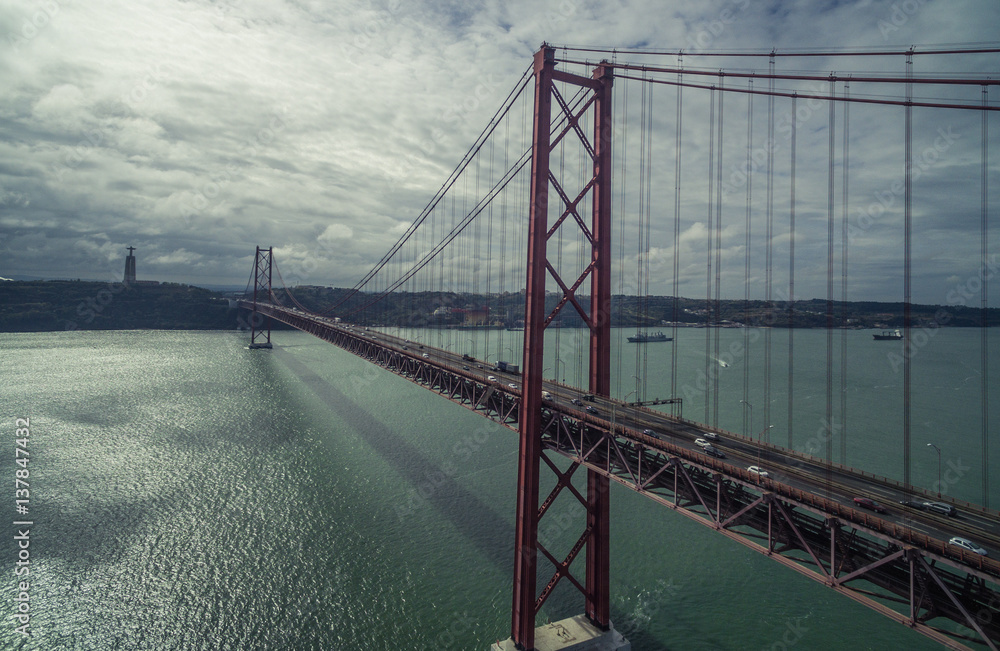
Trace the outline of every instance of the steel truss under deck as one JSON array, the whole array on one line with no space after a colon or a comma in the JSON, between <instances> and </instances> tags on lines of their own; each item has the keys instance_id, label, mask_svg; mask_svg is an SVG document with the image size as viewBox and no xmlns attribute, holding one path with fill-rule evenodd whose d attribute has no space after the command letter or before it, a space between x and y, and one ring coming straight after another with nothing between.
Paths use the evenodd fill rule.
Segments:
<instances>
[{"instance_id":1,"label":"steel truss under deck","mask_svg":"<svg viewBox=\"0 0 1000 651\"><path fill-rule=\"evenodd\" d=\"M571 461L569 475L577 464L587 467L747 546L951 648L966 648L954 636L929 623L939 616L958 622L967 630L966 639L994 649L1000 636L1000 575L993 566L976 569L946 556L944 547L911 530L789 486L753 475L749 472L636 431L618 427L614 436L606 422L595 424L552 411L546 416L543 445ZM908 610L902 613L883 602L905 604Z\"/></svg>"}]
</instances>

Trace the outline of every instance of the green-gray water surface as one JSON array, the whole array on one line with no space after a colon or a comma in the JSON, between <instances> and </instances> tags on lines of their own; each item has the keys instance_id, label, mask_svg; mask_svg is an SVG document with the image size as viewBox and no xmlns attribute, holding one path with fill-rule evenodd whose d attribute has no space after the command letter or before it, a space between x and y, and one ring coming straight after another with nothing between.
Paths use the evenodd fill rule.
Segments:
<instances>
[{"instance_id":1,"label":"green-gray water surface","mask_svg":"<svg viewBox=\"0 0 1000 651\"><path fill-rule=\"evenodd\" d=\"M15 633L16 620L8 616L0 633L3 649L481 649L509 635L517 440L515 433L303 332L279 332L272 351L249 351L241 333L133 331L3 334L0 381L5 456L0 467L11 488L3 556L6 613L15 614L17 580L30 581L30 639ZM638 649L933 649L936 644L621 486L612 491L612 618ZM975 349L978 331L942 331L922 359L941 359L930 386L973 413L962 427L944 431L917 406L916 428L929 427L947 453L977 460L979 390L961 390L969 375L947 346ZM887 405L873 394L901 380L885 364L856 362L848 422L857 424L847 455L853 465L890 474L900 465L893 436L870 424ZM28 515L14 512L15 418L30 418ZM556 549L569 549L579 532L580 511L562 499L542 531ZM583 602L562 585L543 611L552 621L581 612ZM16 578L16 520L30 519L30 575ZM826 390L803 369L795 390L804 404ZM738 394L720 410L723 428L740 430ZM914 483L932 481L937 459L932 456L914 463ZM975 470L953 490L978 502L981 481ZM694 385L704 360L703 342L680 375ZM809 334L796 338L796 358L808 366ZM647 375L668 373L670 365L654 360ZM684 416L700 418L702 409L694 397ZM775 414L785 398L774 389ZM572 363L555 366L572 377ZM812 427L815 414L808 414L801 427ZM741 372L738 359L725 371ZM702 330L686 335L704 342Z\"/></svg>"}]
</instances>

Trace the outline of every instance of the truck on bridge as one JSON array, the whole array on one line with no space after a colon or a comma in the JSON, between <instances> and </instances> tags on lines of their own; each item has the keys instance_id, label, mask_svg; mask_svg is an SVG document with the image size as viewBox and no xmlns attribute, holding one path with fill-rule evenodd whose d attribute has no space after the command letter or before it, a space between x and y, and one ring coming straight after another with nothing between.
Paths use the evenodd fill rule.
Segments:
<instances>
[{"instance_id":1,"label":"truck on bridge","mask_svg":"<svg viewBox=\"0 0 1000 651\"><path fill-rule=\"evenodd\" d=\"M516 375L520 374L518 366L504 361L498 361L496 365L496 370Z\"/></svg>"}]
</instances>

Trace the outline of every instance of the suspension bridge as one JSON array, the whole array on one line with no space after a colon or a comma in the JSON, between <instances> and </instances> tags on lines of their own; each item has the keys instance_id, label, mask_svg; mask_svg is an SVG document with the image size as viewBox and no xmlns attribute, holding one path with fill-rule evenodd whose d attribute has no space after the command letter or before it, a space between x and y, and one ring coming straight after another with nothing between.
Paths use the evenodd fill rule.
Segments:
<instances>
[{"instance_id":1,"label":"suspension bridge","mask_svg":"<svg viewBox=\"0 0 1000 651\"><path fill-rule=\"evenodd\" d=\"M314 335L519 433L511 636L493 649L630 648L610 620L610 486L619 483L951 648L998 648L1000 632L1000 513L990 507L990 373L991 277L998 262L990 247L991 120L1000 106L990 99L999 47L912 48L904 50L697 53L606 50L543 45L468 152L408 228L354 288L320 292L284 282L272 248L257 248L243 307L251 312L251 347L270 347L272 320ZM927 396L914 385L915 359L936 329L960 318L979 328L978 346L969 359L979 373L966 398L981 412L975 438L981 486L962 501L914 479L915 402L954 400L952 396ZM901 307L898 340L888 358L902 377L896 411L875 424L849 421L850 301L887 295ZM822 362L823 405L802 415L795 327L818 319L826 331ZM587 519L570 549L548 549L539 538L540 524L556 499L579 501ZM855 453L857 438L879 429L890 431L898 476L871 472ZM557 587L581 593L582 615L539 627L538 613ZM694 325L704 361L694 386L682 376L679 331ZM720 405L738 402L743 409L740 432L720 428ZM743 376L736 395L719 383L728 358ZM668 346L669 370L650 368L649 346ZM915 313L917 303L945 305L929 318ZM722 346L724 327L738 326L736 340ZM788 329L781 349L771 339L778 327Z\"/></svg>"}]
</instances>

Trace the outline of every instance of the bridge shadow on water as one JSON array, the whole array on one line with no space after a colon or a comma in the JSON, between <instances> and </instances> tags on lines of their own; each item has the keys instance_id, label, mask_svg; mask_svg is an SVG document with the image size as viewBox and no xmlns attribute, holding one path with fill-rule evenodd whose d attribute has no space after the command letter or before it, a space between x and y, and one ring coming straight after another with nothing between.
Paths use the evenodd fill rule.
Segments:
<instances>
[{"instance_id":1,"label":"bridge shadow on water","mask_svg":"<svg viewBox=\"0 0 1000 651\"><path fill-rule=\"evenodd\" d=\"M432 476L438 478L439 484L435 492L426 499L425 505L437 510L468 540L475 545L481 556L505 574L513 577L513 546L515 535L512 512L509 517L499 513L490 505L461 485L438 460L427 456L420 449L398 435L389 427L379 422L371 412L292 355L275 346L274 356L332 411L349 424L365 423L365 427L355 429L368 445L406 480L408 488L416 487ZM582 613L584 606L582 597L567 585L560 585L548 599L547 608L566 617ZM666 647L641 629L631 633L640 644L639 648L655 651L668 651ZM539 563L539 580L547 581L552 570L547 560ZM612 621L624 621L627 615L612 604ZM583 575L582 556L573 564L577 574ZM487 518L470 518L469 513L489 514ZM491 523L489 527L481 526L484 520ZM511 471L516 472L514 460ZM379 368L379 372L391 373Z\"/></svg>"},{"instance_id":2,"label":"bridge shadow on water","mask_svg":"<svg viewBox=\"0 0 1000 651\"><path fill-rule=\"evenodd\" d=\"M427 481L427 477L435 477L436 490L420 504L437 510L478 550L481 556L503 573L513 577L513 545L515 537L513 513L503 514L459 483L453 473L448 472L448 463L428 456L418 447L401 437L390 427L383 424L370 412L332 383L319 375L298 359L276 347L276 358L336 414L347 423L365 423L355 431L377 454L390 464L406 481L405 493ZM549 599L549 604L556 612L574 614L583 609L582 601L572 592L561 585ZM544 560L540 565L539 576L548 579L550 569ZM516 457L512 457L511 471L516 473ZM488 514L484 517L470 518L469 513ZM379 368L378 372L391 373ZM444 402L444 397L434 396Z\"/></svg>"},{"instance_id":3,"label":"bridge shadow on water","mask_svg":"<svg viewBox=\"0 0 1000 651\"><path fill-rule=\"evenodd\" d=\"M513 572L513 554L507 552L514 539L514 528L508 518L496 513L491 506L465 488L441 466L438 460L425 455L422 450L398 435L389 427L381 423L375 415L292 355L283 353L277 346L274 351L281 362L331 410L348 423L365 425L354 430L375 452L392 466L407 482L405 488L416 487L433 476L440 485L424 502L439 511L468 539L474 543L484 557L503 570ZM490 514L486 520L492 523L489 529L482 527L479 520L468 517L469 512Z\"/></svg>"}]
</instances>

